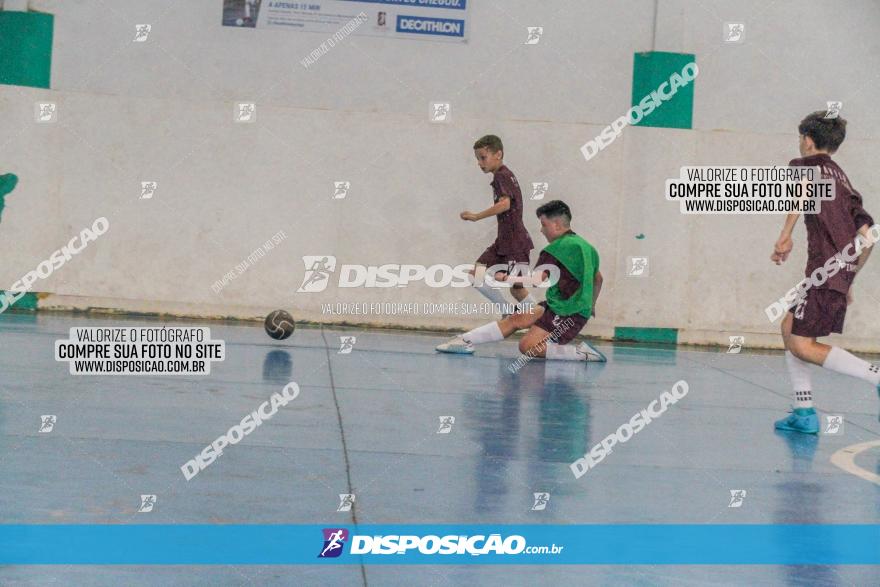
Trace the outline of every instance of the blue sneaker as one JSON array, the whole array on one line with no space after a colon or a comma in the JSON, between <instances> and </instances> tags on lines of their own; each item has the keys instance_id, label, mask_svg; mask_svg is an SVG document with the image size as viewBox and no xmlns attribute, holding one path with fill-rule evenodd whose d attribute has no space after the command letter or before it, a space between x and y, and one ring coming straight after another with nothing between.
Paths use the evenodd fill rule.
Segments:
<instances>
[{"instance_id":1,"label":"blue sneaker","mask_svg":"<svg viewBox=\"0 0 880 587\"><path fill-rule=\"evenodd\" d=\"M794 431L809 434L818 434L819 430L819 425L817 416L814 408L795 408L788 417L775 422L775 428L779 430Z\"/></svg>"}]
</instances>

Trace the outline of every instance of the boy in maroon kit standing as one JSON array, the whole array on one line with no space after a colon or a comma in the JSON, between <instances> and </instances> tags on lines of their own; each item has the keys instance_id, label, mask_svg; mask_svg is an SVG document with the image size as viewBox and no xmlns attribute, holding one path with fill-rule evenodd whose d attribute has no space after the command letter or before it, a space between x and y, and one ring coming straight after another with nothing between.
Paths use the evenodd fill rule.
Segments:
<instances>
[{"instance_id":1,"label":"boy in maroon kit standing","mask_svg":"<svg viewBox=\"0 0 880 587\"><path fill-rule=\"evenodd\" d=\"M533 243L523 223L522 217L523 207L521 190L514 173L503 164L503 145L501 139L494 135L486 135L475 142L473 148L480 169L485 173L494 173L492 182L494 205L478 213L465 211L460 214L461 219L468 221L477 221L493 216L497 216L498 228L496 240L477 258L476 264L495 269L494 277L498 281L502 281L505 275L511 273L517 268L528 272L530 252L533 248ZM502 306L506 303L501 292L485 283L475 284L476 289L489 300ZM535 300L522 284L515 284L510 291L518 303L526 302L518 310L535 304Z\"/></svg>"},{"instance_id":2,"label":"boy in maroon kit standing","mask_svg":"<svg viewBox=\"0 0 880 587\"><path fill-rule=\"evenodd\" d=\"M786 352L786 361L793 387L795 405L791 415L774 423L777 429L813 434L818 433L819 425L813 404L810 371L810 363L844 374L865 380L880 390L880 368L857 357L842 348L817 342L815 338L842 332L847 307L851 300L850 288L857 272L862 269L871 251L871 246L854 245L859 234L861 242L873 243L869 233L874 221L862 206L862 197L853 188L846 174L831 158L845 138L846 121L819 110L807 116L799 125L801 158L792 160L790 166L820 167L822 179L833 179L835 183L835 199L822 201L819 214L805 214L808 254L806 276L811 282L806 295L798 299L782 321L782 334ZM778 266L787 259L793 247L791 235L799 214L788 214L771 258ZM828 260L845 252L850 257L862 248L853 264L838 258L838 271L823 282L810 279L814 271L821 270Z\"/></svg>"}]
</instances>

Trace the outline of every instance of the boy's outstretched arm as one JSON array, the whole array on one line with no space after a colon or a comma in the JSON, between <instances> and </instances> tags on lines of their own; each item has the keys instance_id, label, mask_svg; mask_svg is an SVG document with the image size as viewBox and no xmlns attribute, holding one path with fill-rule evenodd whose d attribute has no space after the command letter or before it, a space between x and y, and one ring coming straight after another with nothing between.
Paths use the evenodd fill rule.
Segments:
<instances>
[{"instance_id":1,"label":"boy's outstretched arm","mask_svg":"<svg viewBox=\"0 0 880 587\"><path fill-rule=\"evenodd\" d=\"M794 227L800 214L798 211L787 215L784 225L779 237L776 242L774 247L774 251L770 258L774 262L779 265L787 259L793 247L792 235Z\"/></svg>"},{"instance_id":2,"label":"boy's outstretched arm","mask_svg":"<svg viewBox=\"0 0 880 587\"><path fill-rule=\"evenodd\" d=\"M491 207L478 213L473 213L469 211L465 211L460 214L460 219L471 221L477 221L482 219L500 214L509 210L511 205L509 197L504 196L500 198L498 202Z\"/></svg>"},{"instance_id":3,"label":"boy's outstretched arm","mask_svg":"<svg viewBox=\"0 0 880 587\"><path fill-rule=\"evenodd\" d=\"M547 283L551 276L549 271L544 270L542 271L531 271L525 275L515 275L503 274L498 278L492 278L499 281L503 281L509 284L514 285L520 284L529 287L549 287L553 284Z\"/></svg>"}]
</instances>

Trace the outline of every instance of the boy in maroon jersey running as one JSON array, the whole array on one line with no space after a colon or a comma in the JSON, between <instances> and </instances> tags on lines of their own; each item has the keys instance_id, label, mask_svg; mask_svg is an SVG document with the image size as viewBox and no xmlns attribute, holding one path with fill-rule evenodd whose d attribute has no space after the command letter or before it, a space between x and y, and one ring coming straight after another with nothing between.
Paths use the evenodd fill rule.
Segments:
<instances>
[{"instance_id":1,"label":"boy in maroon jersey running","mask_svg":"<svg viewBox=\"0 0 880 587\"><path fill-rule=\"evenodd\" d=\"M460 218L467 221L477 221L493 216L497 217L498 227L496 240L481 254L475 263L494 269L494 276L497 281L503 281L505 275L513 272L515 268L527 272L529 265L529 254L533 247L533 243L523 223L522 216L523 208L521 191L514 173L503 164L503 145L501 139L494 135L486 135L475 142L473 148L480 169L485 173L494 173L492 182L494 205L478 213L465 211L460 214ZM475 288L490 301L503 306L506 300L500 291L484 283L475 283ZM516 283L510 291L518 303L526 302L518 310L535 305L535 300L522 284Z\"/></svg>"},{"instance_id":2,"label":"boy in maroon jersey running","mask_svg":"<svg viewBox=\"0 0 880 587\"><path fill-rule=\"evenodd\" d=\"M792 160L789 166L820 167L822 179L833 179L835 183L835 199L822 201L819 214L806 214L804 220L807 231L808 260L805 275L809 277L836 256L839 270L820 284L821 278L812 283L805 296L799 298L783 319L781 327L786 354L786 361L794 392L795 404L791 415L774 423L777 429L814 434L818 433L819 426L812 400L812 389L809 364L815 364L840 373L863 379L876 387L880 384L880 368L856 357L842 348L817 342L815 338L842 332L847 306L851 301L850 287L857 272L863 267L871 252L869 230L874 224L872 217L863 209L861 195L853 189L845 173L831 158L845 138L846 121L838 117L831 118L827 112L819 111L807 116L799 125L801 158ZM771 258L778 266L787 259L793 247L792 232L799 214L788 214ZM854 263L844 262L839 255L846 250L850 251L862 249ZM858 234L861 242L853 246Z\"/></svg>"}]
</instances>

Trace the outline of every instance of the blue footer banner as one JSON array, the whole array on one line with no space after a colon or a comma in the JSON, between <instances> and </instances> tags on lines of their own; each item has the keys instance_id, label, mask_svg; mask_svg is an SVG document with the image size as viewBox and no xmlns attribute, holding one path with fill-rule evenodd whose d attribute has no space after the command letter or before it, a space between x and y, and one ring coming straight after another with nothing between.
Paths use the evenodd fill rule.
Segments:
<instances>
[{"instance_id":1,"label":"blue footer banner","mask_svg":"<svg viewBox=\"0 0 880 587\"><path fill-rule=\"evenodd\" d=\"M880 565L880 525L425 525L150 525L0 525L0 564L125 564L129 565L296 564L669 564Z\"/></svg>"}]
</instances>

